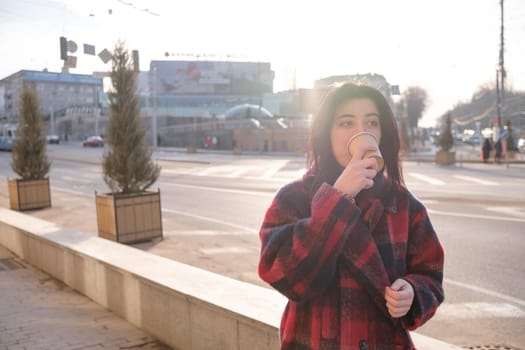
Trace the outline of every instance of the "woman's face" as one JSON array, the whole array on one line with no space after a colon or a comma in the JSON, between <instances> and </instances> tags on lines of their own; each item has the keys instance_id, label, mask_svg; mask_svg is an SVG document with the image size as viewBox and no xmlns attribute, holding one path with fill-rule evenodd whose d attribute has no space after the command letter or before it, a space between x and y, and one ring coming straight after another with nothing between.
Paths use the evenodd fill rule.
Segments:
<instances>
[{"instance_id":1,"label":"woman's face","mask_svg":"<svg viewBox=\"0 0 525 350\"><path fill-rule=\"evenodd\" d=\"M367 98L359 98L345 101L336 108L331 131L331 139L332 151L337 162L343 167L347 165L351 158L347 151L347 144L352 136L360 132L369 132L375 136L379 145L381 137L381 128L378 109L372 100Z\"/></svg>"}]
</instances>

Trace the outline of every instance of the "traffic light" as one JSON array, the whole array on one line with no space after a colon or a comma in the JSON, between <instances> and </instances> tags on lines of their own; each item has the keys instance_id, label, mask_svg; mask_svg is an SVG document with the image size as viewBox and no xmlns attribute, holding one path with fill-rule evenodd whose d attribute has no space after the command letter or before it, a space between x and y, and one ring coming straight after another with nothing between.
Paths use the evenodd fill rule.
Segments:
<instances>
[{"instance_id":1,"label":"traffic light","mask_svg":"<svg viewBox=\"0 0 525 350\"><path fill-rule=\"evenodd\" d=\"M60 37L60 58L65 61L66 59L67 61L67 41L66 37L62 37L64 36Z\"/></svg>"}]
</instances>

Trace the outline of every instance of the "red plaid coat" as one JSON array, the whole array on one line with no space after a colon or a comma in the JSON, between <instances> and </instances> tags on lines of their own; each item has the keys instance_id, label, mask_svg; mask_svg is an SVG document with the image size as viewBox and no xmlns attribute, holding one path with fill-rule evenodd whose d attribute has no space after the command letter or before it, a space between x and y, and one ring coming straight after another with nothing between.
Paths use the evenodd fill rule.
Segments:
<instances>
[{"instance_id":1,"label":"red plaid coat","mask_svg":"<svg viewBox=\"0 0 525 350\"><path fill-rule=\"evenodd\" d=\"M413 330L431 318L444 298L442 286L444 253L424 207L406 188L389 184L380 174L376 179L374 187L359 194L354 204L331 186L325 183L315 188L313 175L306 175L303 179L289 184L279 191L268 210L260 231L261 253L258 269L260 277L289 299L282 317L280 333L282 349L356 349L399 350L414 349L408 330ZM388 313L384 296L385 288L398 278L403 278L411 284L416 295L409 313L400 319L393 319Z\"/></svg>"}]
</instances>

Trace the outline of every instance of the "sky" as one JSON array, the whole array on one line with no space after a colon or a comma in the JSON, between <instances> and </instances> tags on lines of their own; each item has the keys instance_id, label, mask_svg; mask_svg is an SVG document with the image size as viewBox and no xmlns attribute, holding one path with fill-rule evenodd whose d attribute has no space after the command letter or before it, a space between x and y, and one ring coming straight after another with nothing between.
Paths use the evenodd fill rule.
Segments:
<instances>
[{"instance_id":1,"label":"sky","mask_svg":"<svg viewBox=\"0 0 525 350\"><path fill-rule=\"evenodd\" d=\"M274 91L312 87L314 80L327 76L374 73L383 75L391 85L399 85L402 92L410 86L420 86L428 92L428 105L420 125L432 125L434 121L457 103L468 101L479 87L495 83L499 52L501 16L499 0L330 0L316 1L294 0L202 0L180 1L140 0L0 0L0 79L23 69L60 72L62 65L59 54L59 37L64 36L76 42L79 47L77 66L71 73L90 74L94 71L108 71L111 67L96 56L83 55L82 48L83 43L94 45L97 53L104 48L111 50L118 40L123 40L128 48L139 50L141 70L148 70L150 60L177 59L195 59L189 54L216 59L270 62L275 74ZM525 91L525 0L504 0L505 45L505 66L507 73L507 89Z\"/></svg>"}]
</instances>

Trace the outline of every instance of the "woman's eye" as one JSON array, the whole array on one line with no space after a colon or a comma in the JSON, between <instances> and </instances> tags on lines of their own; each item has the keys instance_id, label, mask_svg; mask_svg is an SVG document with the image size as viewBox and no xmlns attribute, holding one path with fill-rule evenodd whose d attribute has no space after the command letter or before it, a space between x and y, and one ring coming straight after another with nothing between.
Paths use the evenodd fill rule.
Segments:
<instances>
[{"instance_id":1,"label":"woman's eye","mask_svg":"<svg viewBox=\"0 0 525 350\"><path fill-rule=\"evenodd\" d=\"M378 120L372 120L370 121L369 122L369 126L375 127L379 127L380 124Z\"/></svg>"},{"instance_id":2,"label":"woman's eye","mask_svg":"<svg viewBox=\"0 0 525 350\"><path fill-rule=\"evenodd\" d=\"M343 121L339 124L343 127L351 127L353 125L352 121L346 120L347 121Z\"/></svg>"}]
</instances>

